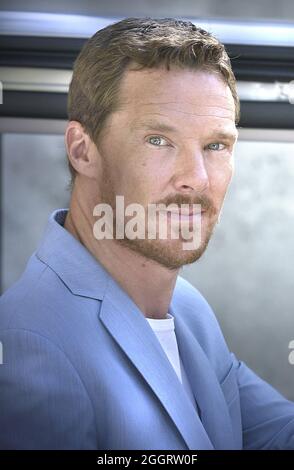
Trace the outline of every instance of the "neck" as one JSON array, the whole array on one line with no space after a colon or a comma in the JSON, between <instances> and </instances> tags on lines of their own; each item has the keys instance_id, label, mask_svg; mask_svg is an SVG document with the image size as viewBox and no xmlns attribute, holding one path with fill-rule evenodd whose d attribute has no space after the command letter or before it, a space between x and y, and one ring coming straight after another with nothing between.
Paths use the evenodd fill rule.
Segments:
<instances>
[{"instance_id":1,"label":"neck","mask_svg":"<svg viewBox=\"0 0 294 470\"><path fill-rule=\"evenodd\" d=\"M93 234L93 226L96 221L88 209L91 205L84 205L79 201L84 200L72 194L70 208L63 227L70 232L80 243L84 245L99 262L122 287L137 305L145 317L159 319L165 318L168 311L176 281L179 270L172 271L124 246L115 240L107 240L109 239L97 240Z\"/></svg>"}]
</instances>

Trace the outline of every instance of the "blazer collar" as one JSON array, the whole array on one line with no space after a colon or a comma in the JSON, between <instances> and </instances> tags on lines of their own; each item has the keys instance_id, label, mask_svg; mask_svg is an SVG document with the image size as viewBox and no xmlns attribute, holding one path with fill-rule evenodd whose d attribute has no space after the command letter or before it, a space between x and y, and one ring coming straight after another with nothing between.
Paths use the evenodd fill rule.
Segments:
<instances>
[{"instance_id":1,"label":"blazer collar","mask_svg":"<svg viewBox=\"0 0 294 470\"><path fill-rule=\"evenodd\" d=\"M63 226L68 209L56 209L50 216L42 238L36 251L36 256L56 273L73 294L87 297L102 300L110 278L109 274L90 252L67 230Z\"/></svg>"}]
</instances>

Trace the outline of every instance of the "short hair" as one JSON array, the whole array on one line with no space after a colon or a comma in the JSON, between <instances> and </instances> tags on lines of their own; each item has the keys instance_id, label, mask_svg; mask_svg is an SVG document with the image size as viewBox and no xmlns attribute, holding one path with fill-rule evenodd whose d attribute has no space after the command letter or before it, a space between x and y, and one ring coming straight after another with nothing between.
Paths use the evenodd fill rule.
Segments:
<instances>
[{"instance_id":1,"label":"short hair","mask_svg":"<svg viewBox=\"0 0 294 470\"><path fill-rule=\"evenodd\" d=\"M208 32L196 26L192 22L168 18L161 19L143 18L126 18L97 31L83 46L74 63L72 78L69 88L67 108L69 120L75 120L81 123L85 131L96 144L106 119L119 106L119 86L124 72L133 64L139 69L160 67L165 66L169 71L171 66L183 68L195 69L218 73L229 86L235 103L235 120L237 124L240 116L240 106L236 88L236 81L228 55L223 44ZM73 187L76 172L68 159L69 169L71 173L70 187Z\"/></svg>"}]
</instances>

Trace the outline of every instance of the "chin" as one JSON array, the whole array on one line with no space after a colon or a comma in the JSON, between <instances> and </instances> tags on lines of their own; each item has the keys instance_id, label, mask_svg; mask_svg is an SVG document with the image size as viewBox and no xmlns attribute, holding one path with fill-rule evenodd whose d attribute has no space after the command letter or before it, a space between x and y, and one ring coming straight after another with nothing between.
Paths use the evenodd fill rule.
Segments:
<instances>
[{"instance_id":1,"label":"chin","mask_svg":"<svg viewBox=\"0 0 294 470\"><path fill-rule=\"evenodd\" d=\"M208 244L209 239L204 242L196 249L183 250L183 240L144 240L138 239L130 240L126 238L118 241L123 245L137 254L142 256L146 259L156 263L171 270L177 270L186 265L196 262L203 254Z\"/></svg>"}]
</instances>

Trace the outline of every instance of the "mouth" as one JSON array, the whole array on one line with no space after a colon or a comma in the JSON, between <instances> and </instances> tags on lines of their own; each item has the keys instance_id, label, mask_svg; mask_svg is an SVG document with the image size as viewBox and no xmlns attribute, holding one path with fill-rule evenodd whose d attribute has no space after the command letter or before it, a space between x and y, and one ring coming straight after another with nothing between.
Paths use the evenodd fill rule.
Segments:
<instances>
[{"instance_id":1,"label":"mouth","mask_svg":"<svg viewBox=\"0 0 294 470\"><path fill-rule=\"evenodd\" d=\"M192 221L199 220L206 212L206 210L193 210L187 211L182 210L178 211L167 211L167 215L169 219L177 219L180 221Z\"/></svg>"},{"instance_id":2,"label":"mouth","mask_svg":"<svg viewBox=\"0 0 294 470\"><path fill-rule=\"evenodd\" d=\"M179 209L175 209L175 210L172 209L169 211L168 212L176 214L178 214L181 216L190 216L199 215L205 212L206 210L203 208L202 208L200 204L189 204L191 205L185 204L184 207L179 207Z\"/></svg>"}]
</instances>

